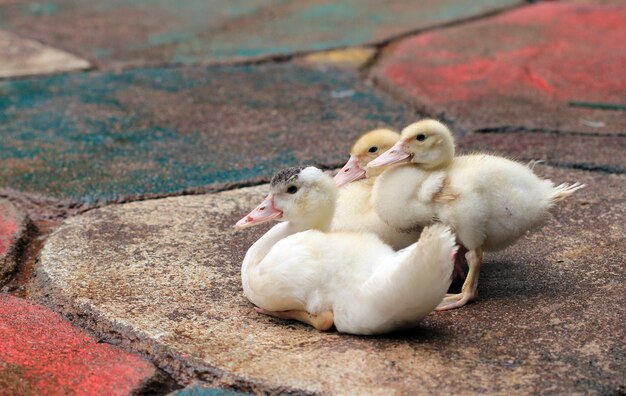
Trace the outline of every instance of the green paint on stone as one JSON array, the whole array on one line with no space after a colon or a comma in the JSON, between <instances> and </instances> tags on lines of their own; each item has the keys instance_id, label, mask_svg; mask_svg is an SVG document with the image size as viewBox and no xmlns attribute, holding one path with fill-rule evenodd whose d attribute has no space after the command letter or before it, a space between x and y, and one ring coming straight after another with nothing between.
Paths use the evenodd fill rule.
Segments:
<instances>
[{"instance_id":1,"label":"green paint on stone","mask_svg":"<svg viewBox=\"0 0 626 396\"><path fill-rule=\"evenodd\" d=\"M266 179L278 168L296 165L302 161L335 166L340 166L354 138L366 130L381 126L401 125L411 120L412 111L375 94L350 73L338 72L329 73L286 65L267 66L206 67L171 69L140 69L118 73L80 73L0 82L0 186L91 204L111 201L147 194L173 193L214 184Z\"/></svg>"},{"instance_id":2,"label":"green paint on stone","mask_svg":"<svg viewBox=\"0 0 626 396\"><path fill-rule=\"evenodd\" d=\"M308 0L296 2L283 0L189 0L182 2L178 0L102 0L98 1L50 0L40 3L0 2L0 28L15 31L59 46L86 57L94 56L104 63L155 63L172 62L193 63L260 57L359 45L387 40L397 35L491 12L524 3L520 0L433 0L417 2L409 0L376 1L349 0L332 3L319 0Z\"/></svg>"}]
</instances>

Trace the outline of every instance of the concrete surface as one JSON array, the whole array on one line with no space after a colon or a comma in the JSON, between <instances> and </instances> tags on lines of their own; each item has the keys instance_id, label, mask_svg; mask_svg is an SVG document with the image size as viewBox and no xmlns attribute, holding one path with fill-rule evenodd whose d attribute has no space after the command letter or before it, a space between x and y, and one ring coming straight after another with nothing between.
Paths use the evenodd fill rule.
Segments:
<instances>
[{"instance_id":1,"label":"concrete surface","mask_svg":"<svg viewBox=\"0 0 626 396\"><path fill-rule=\"evenodd\" d=\"M7 200L0 198L0 285L1 287L8 277L15 269L26 233L27 221L26 217L13 205Z\"/></svg>"},{"instance_id":2,"label":"concrete surface","mask_svg":"<svg viewBox=\"0 0 626 396\"><path fill-rule=\"evenodd\" d=\"M170 194L212 185L266 180L279 168L309 162L335 167L341 166L354 139L365 131L378 127L407 124L415 117L409 107L395 102L364 84L353 72L336 70L327 71L290 65L274 65L139 69L118 73L77 73L40 78L0 81L0 180L0 186L90 205L149 195Z\"/></svg>"},{"instance_id":3,"label":"concrete surface","mask_svg":"<svg viewBox=\"0 0 626 396\"><path fill-rule=\"evenodd\" d=\"M85 69L90 67L89 62L63 51L43 45L36 41L19 37L8 32L0 31L0 78L54 73Z\"/></svg>"},{"instance_id":4,"label":"concrete surface","mask_svg":"<svg viewBox=\"0 0 626 396\"><path fill-rule=\"evenodd\" d=\"M92 60L101 66L176 63L221 62L314 51L384 41L401 34L501 10L524 2L520 0L478 0L470 2L459 0L395 0L387 2L348 0L337 3L320 0L293 1L269 0L248 0L224 1L189 0L182 2L174 0L103 0L97 1L50 0L33 2L8 1L0 2L0 27L66 50Z\"/></svg>"},{"instance_id":5,"label":"concrete surface","mask_svg":"<svg viewBox=\"0 0 626 396\"><path fill-rule=\"evenodd\" d=\"M542 2L492 17L411 37L390 47L374 71L375 78L394 93L435 114L442 114L470 130L481 129L496 130L508 127L520 127L605 134L626 133L626 81L623 77L626 66L626 51L622 50L626 37L626 5L586 5L555 2ZM623 110L597 110L593 105L622 105ZM588 102L592 106L574 107L570 102Z\"/></svg>"},{"instance_id":6,"label":"concrete surface","mask_svg":"<svg viewBox=\"0 0 626 396\"><path fill-rule=\"evenodd\" d=\"M42 251L33 288L33 295L106 339L143 353L183 383L198 381L214 386L234 387L249 392L291 392L349 394L402 394L415 393L464 394L493 393L613 394L623 392L625 375L624 321L626 261L623 188L626 176L554 168L539 166L537 172L559 182L581 181L589 186L557 207L547 225L501 253L487 254L479 286L480 300L461 309L433 314L416 330L377 338L321 333L306 326L257 315L241 292L239 270L246 249L265 230L257 229L235 232L231 225L266 195L266 185L209 195L180 197L110 206L69 219L50 238Z\"/></svg>"},{"instance_id":7,"label":"concrete surface","mask_svg":"<svg viewBox=\"0 0 626 396\"><path fill-rule=\"evenodd\" d=\"M157 374L155 367L137 355L133 355L107 344L100 343L72 325L58 314L48 309L5 294L0 294L0 395L126 395L139 392L147 386Z\"/></svg>"},{"instance_id":8,"label":"concrete surface","mask_svg":"<svg viewBox=\"0 0 626 396\"><path fill-rule=\"evenodd\" d=\"M542 160L548 164L554 166L621 174L626 173L626 138L622 136L607 135L591 136L584 134L560 134L541 132L482 133L470 134L457 139L459 153L478 152L493 152L523 161Z\"/></svg>"}]
</instances>

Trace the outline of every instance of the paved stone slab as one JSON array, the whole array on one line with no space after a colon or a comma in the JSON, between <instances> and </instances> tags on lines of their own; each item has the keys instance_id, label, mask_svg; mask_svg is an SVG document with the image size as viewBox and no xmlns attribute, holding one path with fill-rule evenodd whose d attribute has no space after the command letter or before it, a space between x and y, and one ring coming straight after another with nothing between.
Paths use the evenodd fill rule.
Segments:
<instances>
[{"instance_id":1,"label":"paved stone slab","mask_svg":"<svg viewBox=\"0 0 626 396\"><path fill-rule=\"evenodd\" d=\"M212 62L265 57L271 55L284 55L378 42L408 32L504 9L524 2L517 0L484 0L468 2L461 0L425 0L418 2L407 0L395 0L386 2L350 0L334 3L318 0L297 1L265 0L210 1L200 0L179 1L171 0L104 0L98 1L50 0L45 2L20 2L12 1L0 3L0 27L33 37L103 64L118 63L128 64Z\"/></svg>"},{"instance_id":2,"label":"paved stone slab","mask_svg":"<svg viewBox=\"0 0 626 396\"><path fill-rule=\"evenodd\" d=\"M395 45L382 60L374 72L377 79L384 85L435 113L441 113L470 129L498 129L504 127L521 127L601 133L626 133L626 88L626 52L622 49L626 37L626 5L585 5L551 2L540 3L468 24L414 36ZM619 105L623 110L600 110L605 105ZM572 106L576 102L584 106Z\"/></svg>"},{"instance_id":3,"label":"paved stone slab","mask_svg":"<svg viewBox=\"0 0 626 396\"><path fill-rule=\"evenodd\" d=\"M283 64L259 66L224 66L165 69L140 69L118 73L78 73L41 78L0 82L0 185L23 191L40 193L58 199L69 199L89 204L148 194L166 194L216 183L233 183L268 178L276 169L306 161L336 167L341 166L353 140L364 131L382 126L406 124L414 118L413 111L366 86L352 72L335 70L327 72Z\"/></svg>"},{"instance_id":4,"label":"paved stone slab","mask_svg":"<svg viewBox=\"0 0 626 396\"><path fill-rule=\"evenodd\" d=\"M582 134L571 134L563 135L552 133L531 132L533 133L515 132L513 133L477 133L464 136L457 140L460 152L492 152L525 161L536 160L543 160L549 165L607 172L612 173L626 173L626 136L603 135L597 136L590 136Z\"/></svg>"},{"instance_id":5,"label":"paved stone slab","mask_svg":"<svg viewBox=\"0 0 626 396\"><path fill-rule=\"evenodd\" d=\"M63 51L58 50L44 45L34 40L26 39L4 31L0 31L0 78L29 75L46 74L67 71L86 69L90 66L89 62Z\"/></svg>"},{"instance_id":6,"label":"paved stone slab","mask_svg":"<svg viewBox=\"0 0 626 396\"><path fill-rule=\"evenodd\" d=\"M460 310L431 314L417 330L383 337L358 337L318 332L309 327L257 315L243 295L240 284L240 264L247 248L264 230L233 231L232 225L267 193L266 185L210 195L178 197L107 207L70 219L48 239L37 268L36 284L46 301L96 332L146 353L184 382L199 380L214 386L227 386L251 392L324 392L332 394L402 394L553 393L558 394L623 392L625 369L624 320L626 261L623 188L626 176L540 167L538 172L559 181L580 181L590 186L560 206L545 227L501 253L487 254L479 290L481 300Z\"/></svg>"},{"instance_id":7,"label":"paved stone slab","mask_svg":"<svg viewBox=\"0 0 626 396\"><path fill-rule=\"evenodd\" d=\"M98 343L57 314L39 305L35 305L24 300L0 293L0 393L7 395L127 395L140 390L156 373L155 367L138 356L127 353L107 344Z\"/></svg>"},{"instance_id":8,"label":"paved stone slab","mask_svg":"<svg viewBox=\"0 0 626 396\"><path fill-rule=\"evenodd\" d=\"M17 263L17 256L20 250L20 245L23 241L24 235L26 231L26 219L24 215L8 201L0 198L0 286L4 283L10 273L14 270Z\"/></svg>"}]
</instances>

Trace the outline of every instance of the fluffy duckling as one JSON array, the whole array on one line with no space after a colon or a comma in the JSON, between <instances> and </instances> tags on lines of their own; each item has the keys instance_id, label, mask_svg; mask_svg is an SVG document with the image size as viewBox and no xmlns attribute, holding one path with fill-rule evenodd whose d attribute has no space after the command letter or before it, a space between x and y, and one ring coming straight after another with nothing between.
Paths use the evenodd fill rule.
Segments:
<instances>
[{"instance_id":1,"label":"fluffy duckling","mask_svg":"<svg viewBox=\"0 0 626 396\"><path fill-rule=\"evenodd\" d=\"M235 225L240 229L272 220L285 221L272 228L249 248L242 265L242 281L244 292L248 299L258 307L258 312L281 318L298 320L311 325L320 330L327 330L334 324L338 331L353 334L378 334L412 326L434 309L444 296L450 284L454 258L456 253L455 238L447 226L438 225L425 229L420 240L407 248L396 252L372 233L329 233L337 192L333 180L316 167L284 169L275 175L270 184L271 192L264 201Z\"/></svg>"},{"instance_id":2,"label":"fluffy duckling","mask_svg":"<svg viewBox=\"0 0 626 396\"><path fill-rule=\"evenodd\" d=\"M367 164L392 147L400 138L400 134L388 129L376 129L363 135L357 140L352 148L349 161L345 165L337 174L334 179L336 184L340 187L334 216L331 227L331 231L343 231L370 232L375 234L385 243L389 245L395 250L404 248L415 242L419 237L421 228L407 232L400 231L388 225L380 219L371 202L371 191L376 177L383 169L377 168L366 171Z\"/></svg>"},{"instance_id":3,"label":"fluffy duckling","mask_svg":"<svg viewBox=\"0 0 626 396\"><path fill-rule=\"evenodd\" d=\"M373 201L380 217L394 227L407 230L416 225L426 225L439 221L453 227L460 243L467 251L466 255L469 271L460 294L448 295L437 309L442 310L460 307L477 297L477 287L483 251L493 251L502 249L512 244L528 231L542 224L553 206L584 186L578 183L555 186L552 181L541 179L527 166L505 158L482 154L454 157L454 139L446 126L436 120L424 120L408 126L402 132L400 141L389 150L370 163L370 168L405 162L410 164L392 167L379 176L373 189Z\"/></svg>"}]
</instances>

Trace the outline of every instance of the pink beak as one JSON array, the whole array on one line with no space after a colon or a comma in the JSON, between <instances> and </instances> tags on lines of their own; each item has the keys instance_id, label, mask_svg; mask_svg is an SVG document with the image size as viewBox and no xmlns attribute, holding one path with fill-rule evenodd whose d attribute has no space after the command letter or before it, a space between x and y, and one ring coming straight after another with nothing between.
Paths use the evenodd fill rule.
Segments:
<instances>
[{"instance_id":1,"label":"pink beak","mask_svg":"<svg viewBox=\"0 0 626 396\"><path fill-rule=\"evenodd\" d=\"M395 145L375 159L368 164L368 167L379 167L391 164L409 162L411 158L411 154L404 151L404 141L398 141Z\"/></svg>"},{"instance_id":2,"label":"pink beak","mask_svg":"<svg viewBox=\"0 0 626 396\"><path fill-rule=\"evenodd\" d=\"M283 212L274 207L274 196L271 194L266 197L264 201L243 218L236 223L235 228L238 229L242 229L273 220L281 218L283 216Z\"/></svg>"},{"instance_id":3,"label":"pink beak","mask_svg":"<svg viewBox=\"0 0 626 396\"><path fill-rule=\"evenodd\" d=\"M339 172L335 175L334 180L337 186L340 187L344 185L353 181L358 180L365 177L366 173L364 169L359 166L358 158L355 156L351 156L349 160Z\"/></svg>"}]
</instances>

